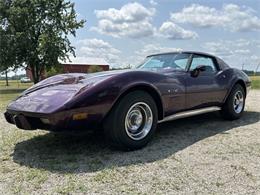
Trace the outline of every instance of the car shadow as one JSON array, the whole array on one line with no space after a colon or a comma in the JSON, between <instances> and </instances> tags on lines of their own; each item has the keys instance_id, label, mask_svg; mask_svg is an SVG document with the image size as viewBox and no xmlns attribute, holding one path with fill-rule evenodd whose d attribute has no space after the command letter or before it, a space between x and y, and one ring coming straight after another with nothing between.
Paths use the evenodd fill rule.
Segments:
<instances>
[{"instance_id":1,"label":"car shadow","mask_svg":"<svg viewBox=\"0 0 260 195\"><path fill-rule=\"evenodd\" d=\"M102 133L92 133L82 136L56 135L52 133L36 136L30 139L16 144L13 154L12 154L14 162L24 166L47 170L52 172L67 173L93 172L104 169L132 165L148 163L163 159L200 141L208 137L218 134L229 134L228 130L234 128L251 124L258 122L260 118L260 112L245 112L241 119L234 121L226 121L221 118L217 112L173 121L159 124L157 131L153 139L147 146L140 150L127 152L117 150L110 147L106 144Z\"/></svg>"}]
</instances>

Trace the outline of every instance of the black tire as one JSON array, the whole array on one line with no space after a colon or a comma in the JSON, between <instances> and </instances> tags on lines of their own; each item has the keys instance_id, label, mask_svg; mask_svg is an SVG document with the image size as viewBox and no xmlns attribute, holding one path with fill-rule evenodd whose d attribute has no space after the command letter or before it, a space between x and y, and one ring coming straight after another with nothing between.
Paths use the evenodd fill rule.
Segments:
<instances>
[{"instance_id":1,"label":"black tire","mask_svg":"<svg viewBox=\"0 0 260 195\"><path fill-rule=\"evenodd\" d=\"M103 125L106 138L109 142L109 144L120 149L125 150L134 150L139 149L145 146L151 139L156 129L157 125L158 117L158 113L156 104L153 98L149 94L144 91L133 91L128 94L121 99L115 106L111 111L104 121ZM127 117L130 111L135 108L134 105L140 105L138 104L147 106L148 111L146 112L152 113L153 120L148 120L150 129L147 133L140 134L145 137L135 141L136 137L132 138L131 135L127 129L126 124ZM137 130L145 127L144 125L145 121L143 120L144 116L148 116L147 115L143 108L142 121L138 123L142 124ZM137 120L132 120L135 121Z\"/></svg>"},{"instance_id":2,"label":"black tire","mask_svg":"<svg viewBox=\"0 0 260 195\"><path fill-rule=\"evenodd\" d=\"M246 96L245 95L245 91L243 87L239 84L236 84L231 91L226 101L222 107L221 114L224 119L230 120L234 120L238 119L242 116L244 109L245 104L245 100ZM238 109L236 110L234 106L235 98L236 95L240 93L239 92L243 95L243 102L241 105L240 109Z\"/></svg>"}]
</instances>

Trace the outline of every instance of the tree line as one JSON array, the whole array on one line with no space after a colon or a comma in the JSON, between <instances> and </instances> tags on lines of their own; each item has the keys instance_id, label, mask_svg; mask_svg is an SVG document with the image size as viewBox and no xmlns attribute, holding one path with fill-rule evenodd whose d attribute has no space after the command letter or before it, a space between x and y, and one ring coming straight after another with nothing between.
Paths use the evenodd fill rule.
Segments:
<instances>
[{"instance_id":1,"label":"tree line","mask_svg":"<svg viewBox=\"0 0 260 195\"><path fill-rule=\"evenodd\" d=\"M72 36L76 37L76 30L84 26L85 20L77 20L77 15L74 8L74 4L66 0L0 0L0 72L5 72L7 79L7 73L9 69L13 70L20 67L27 68L31 70L34 83L39 82L41 73L44 70L51 70L53 66L58 65L60 60L62 61L69 60L69 54L75 55L75 47L72 46L69 37Z\"/></svg>"}]
</instances>

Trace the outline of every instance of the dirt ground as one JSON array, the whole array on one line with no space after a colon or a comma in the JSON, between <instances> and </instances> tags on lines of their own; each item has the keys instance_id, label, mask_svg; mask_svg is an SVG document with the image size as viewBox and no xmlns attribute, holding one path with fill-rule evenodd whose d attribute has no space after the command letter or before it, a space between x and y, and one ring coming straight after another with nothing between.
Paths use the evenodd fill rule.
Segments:
<instances>
[{"instance_id":1,"label":"dirt ground","mask_svg":"<svg viewBox=\"0 0 260 195\"><path fill-rule=\"evenodd\" d=\"M158 130L153 140L144 149L131 152L118 151L107 146L104 141L102 133L92 133L84 136L76 137L61 135L56 135L43 131L22 131L5 122L1 113L0 123L0 194L37 194L41 193L50 194L151 194L260 194L260 90L251 90L246 102L246 111L240 120L232 121L225 121L216 113L212 113L165 123L159 125ZM3 113L5 106L1 107Z\"/></svg>"}]
</instances>

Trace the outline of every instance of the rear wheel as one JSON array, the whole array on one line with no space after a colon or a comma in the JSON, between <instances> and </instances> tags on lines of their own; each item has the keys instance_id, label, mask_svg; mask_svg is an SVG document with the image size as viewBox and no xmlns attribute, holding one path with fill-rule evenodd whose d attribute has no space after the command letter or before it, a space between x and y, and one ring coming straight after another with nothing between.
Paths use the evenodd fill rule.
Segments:
<instances>
[{"instance_id":1,"label":"rear wheel","mask_svg":"<svg viewBox=\"0 0 260 195\"><path fill-rule=\"evenodd\" d=\"M224 119L233 120L237 119L241 117L243 113L245 104L245 92L243 88L240 84L236 84L233 88L230 94L222 108L221 113Z\"/></svg>"},{"instance_id":2,"label":"rear wheel","mask_svg":"<svg viewBox=\"0 0 260 195\"><path fill-rule=\"evenodd\" d=\"M128 94L122 98L112 110L111 112L105 120L104 123L105 134L109 141L112 145L120 148L126 150L132 150L141 148L145 146L151 139L156 129L158 119L157 108L155 103L152 97L147 93L143 91L133 91Z\"/></svg>"}]
</instances>

